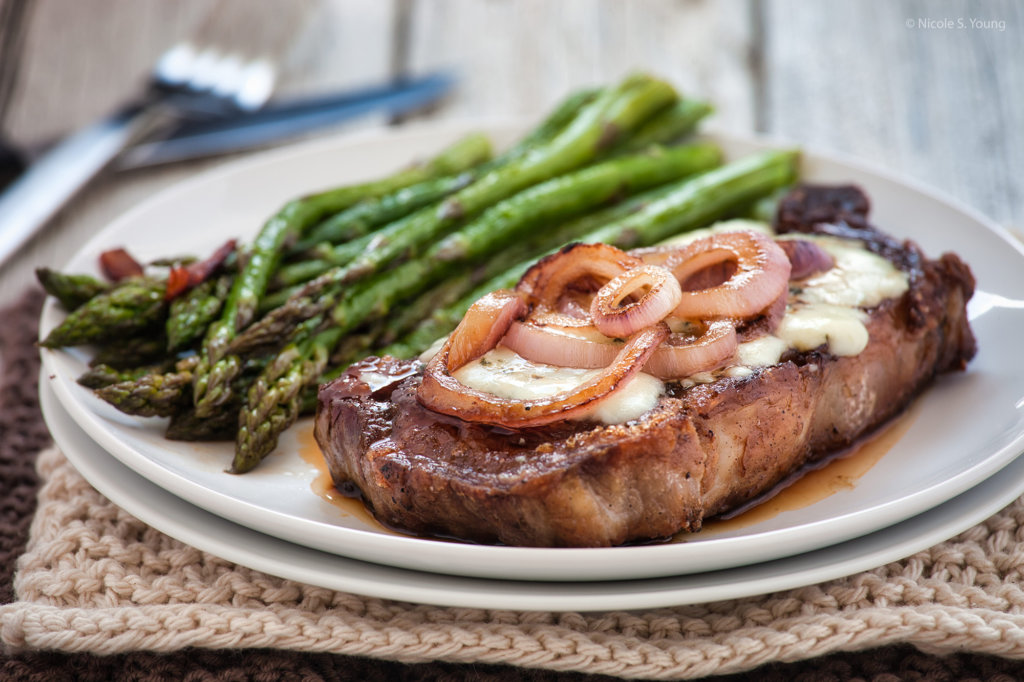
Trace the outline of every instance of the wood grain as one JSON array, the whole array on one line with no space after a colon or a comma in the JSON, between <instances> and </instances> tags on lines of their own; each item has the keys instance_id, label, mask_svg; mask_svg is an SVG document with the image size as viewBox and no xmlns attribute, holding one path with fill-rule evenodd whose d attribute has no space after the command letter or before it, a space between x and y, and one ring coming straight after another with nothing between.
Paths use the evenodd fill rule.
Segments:
<instances>
[{"instance_id":1,"label":"wood grain","mask_svg":"<svg viewBox=\"0 0 1024 682\"><path fill-rule=\"evenodd\" d=\"M748 57L749 35L749 4L743 0L726 0L722 2L621 2L617 0L487 0L438 0L413 4L409 69L415 72L441 67L458 68L463 83L444 115L448 116L537 116L572 88L612 81L633 70L650 70L676 83L682 91L716 102L720 124L737 129L752 129L754 114Z\"/></svg>"},{"instance_id":2,"label":"wood grain","mask_svg":"<svg viewBox=\"0 0 1024 682\"><path fill-rule=\"evenodd\" d=\"M1024 5L1018 2L889 2L877 0L853 3L806 3L793 0L775 0L762 4L766 29L764 56L764 129L810 146L842 152L929 183L1001 222L1024 226L1024 193L1020 180L1024 171L1024 71L1021 57ZM952 28L929 28L930 22L953 21ZM991 27L972 27L971 20ZM1005 22L1003 30L991 22Z\"/></svg>"},{"instance_id":3,"label":"wood grain","mask_svg":"<svg viewBox=\"0 0 1024 682\"><path fill-rule=\"evenodd\" d=\"M670 79L684 92L712 100L718 108L711 124L729 130L759 129L812 147L845 153L929 183L996 219L1020 227L1024 221L1024 73L1019 47L1024 29L1024 4L1003 0L982 3L867 0L856 3L812 3L783 0L323 0L263 5L253 0L35 0L21 42L21 74L0 130L20 145L37 143L87 123L136 90L156 56L178 39L195 34L211 11L244 11L241 40L253 43L290 17L302 19L282 53L279 91L291 95L373 82L397 73L452 68L462 77L459 89L432 118L538 117L571 88L610 81L633 69L646 69ZM0 300L11 299L30 283L35 265L59 265L88 237L126 209L160 189L225 160L113 176L95 185L0 271ZM967 22L963 28L930 28L942 18ZM386 119L375 117L346 128L384 125Z\"/></svg>"}]
</instances>

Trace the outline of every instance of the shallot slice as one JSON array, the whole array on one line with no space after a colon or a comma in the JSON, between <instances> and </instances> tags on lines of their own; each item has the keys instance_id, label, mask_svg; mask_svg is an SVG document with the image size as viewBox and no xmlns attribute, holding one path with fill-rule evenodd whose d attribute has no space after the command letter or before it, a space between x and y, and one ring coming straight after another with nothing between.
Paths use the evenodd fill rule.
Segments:
<instances>
[{"instance_id":1,"label":"shallot slice","mask_svg":"<svg viewBox=\"0 0 1024 682\"><path fill-rule=\"evenodd\" d=\"M704 324L703 332L695 338L673 333L667 341L659 346L644 367L644 371L662 379L678 379L719 367L733 356L738 344L735 326L732 321L723 319Z\"/></svg>"},{"instance_id":2,"label":"shallot slice","mask_svg":"<svg viewBox=\"0 0 1024 682\"><path fill-rule=\"evenodd\" d=\"M672 271L678 281L683 282L706 268L715 267L727 262L735 262L736 268L729 278L717 286L691 291L683 291L681 300L673 315L687 319L727 318L746 318L759 313L786 291L791 267L785 252L768 236L755 232L738 232L718 234L691 242L667 260L664 266Z\"/></svg>"},{"instance_id":3,"label":"shallot slice","mask_svg":"<svg viewBox=\"0 0 1024 682\"><path fill-rule=\"evenodd\" d=\"M791 264L790 280L799 280L830 269L834 266L835 262L831 255L819 246L811 241L800 239L785 239L776 242L786 254Z\"/></svg>"},{"instance_id":4,"label":"shallot slice","mask_svg":"<svg viewBox=\"0 0 1024 682\"><path fill-rule=\"evenodd\" d=\"M586 416L602 401L624 386L639 373L654 351L669 335L669 329L663 322L639 331L628 339L611 364L596 376L573 389L549 397L526 400L509 399L467 387L451 375L460 366L452 362L451 349L453 342L451 336L441 350L427 365L417 395L419 402L431 410L472 422L491 424L511 428L523 428L541 426L557 421Z\"/></svg>"},{"instance_id":5,"label":"shallot slice","mask_svg":"<svg viewBox=\"0 0 1024 682\"><path fill-rule=\"evenodd\" d=\"M631 269L613 278L598 291L591 304L590 313L595 325L600 332L610 337L628 337L640 329L659 322L675 309L683 296L678 282L666 268L651 265L643 265ZM629 296L633 296L640 291L639 299L623 303Z\"/></svg>"}]
</instances>

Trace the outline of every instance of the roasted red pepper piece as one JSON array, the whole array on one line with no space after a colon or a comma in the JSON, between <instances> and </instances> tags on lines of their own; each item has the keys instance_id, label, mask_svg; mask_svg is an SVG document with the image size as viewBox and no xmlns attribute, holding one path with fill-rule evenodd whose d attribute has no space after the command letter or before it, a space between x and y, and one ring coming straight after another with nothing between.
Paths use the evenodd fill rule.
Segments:
<instances>
[{"instance_id":1,"label":"roasted red pepper piece","mask_svg":"<svg viewBox=\"0 0 1024 682\"><path fill-rule=\"evenodd\" d=\"M168 274L165 293L165 300L169 301L181 294L191 287L189 273L186 267L178 266L173 266Z\"/></svg>"},{"instance_id":2,"label":"roasted red pepper piece","mask_svg":"<svg viewBox=\"0 0 1024 682\"><path fill-rule=\"evenodd\" d=\"M169 301L183 293L187 290L207 280L224 262L234 251L236 247L236 240L232 239L228 241L220 247L210 256L203 260L192 263L186 266L173 266L168 275L165 299Z\"/></svg>"}]
</instances>

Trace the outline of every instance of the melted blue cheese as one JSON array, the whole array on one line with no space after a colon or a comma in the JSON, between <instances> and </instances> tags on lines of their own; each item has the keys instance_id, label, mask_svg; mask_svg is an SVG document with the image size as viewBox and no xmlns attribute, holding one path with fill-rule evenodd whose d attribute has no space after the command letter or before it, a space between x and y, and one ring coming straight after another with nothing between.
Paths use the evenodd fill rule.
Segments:
<instances>
[{"instance_id":1,"label":"melted blue cheese","mask_svg":"<svg viewBox=\"0 0 1024 682\"><path fill-rule=\"evenodd\" d=\"M778 239L802 239L814 242L834 258L835 267L797 282L791 282L790 300L785 314L773 334L739 345L737 352L737 363L725 372L731 376L742 376L752 368L775 365L786 350L808 351L826 344L831 354L838 356L858 355L867 345L869 337L866 325L868 317L863 309L875 306L887 299L901 296L909 286L906 275L887 260L863 248L860 242L827 236L805 235L783 235Z\"/></svg>"},{"instance_id":2,"label":"melted blue cheese","mask_svg":"<svg viewBox=\"0 0 1024 682\"><path fill-rule=\"evenodd\" d=\"M466 365L453 373L454 378L465 386L505 398L520 400L542 399L570 391L599 374L601 370L569 368L536 363L525 359L506 347L498 346L477 360ZM599 403L587 417L609 424L623 423L639 417L654 407L664 391L664 383L650 375L641 372L630 382Z\"/></svg>"},{"instance_id":3,"label":"melted blue cheese","mask_svg":"<svg viewBox=\"0 0 1024 682\"><path fill-rule=\"evenodd\" d=\"M867 345L869 337L866 326L867 316L864 312L857 308L818 303L802 305L798 304L788 309L775 331L775 335L783 341L787 346L800 351L810 351L822 345L827 345L831 354L838 356L851 356L859 354Z\"/></svg>"},{"instance_id":4,"label":"melted blue cheese","mask_svg":"<svg viewBox=\"0 0 1024 682\"><path fill-rule=\"evenodd\" d=\"M869 308L878 305L885 299L900 297L909 287L906 275L887 260L863 248L860 241L825 236L805 235L782 235L778 239L800 239L814 242L833 257L836 265L827 271L812 276L798 283L795 299L804 304L825 304L836 306Z\"/></svg>"},{"instance_id":5,"label":"melted blue cheese","mask_svg":"<svg viewBox=\"0 0 1024 682\"><path fill-rule=\"evenodd\" d=\"M825 236L791 235L779 239L795 238L814 241L833 257L836 266L827 271L791 284L790 303L775 332L739 345L734 362L721 370L696 374L681 381L684 387L713 382L720 376L741 378L751 375L755 368L775 365L788 349L807 351L825 345L834 356L858 355L868 344L867 315L863 309L902 295L908 288L907 276L885 259L862 248L860 242ZM549 397L571 390L596 375L600 371L552 366L528 361L507 348L500 346L454 373L455 378L466 386L510 399L525 400ZM600 403L587 417L609 424L621 423L640 417L655 406L665 387L656 377L641 373L635 379ZM770 233L767 224L743 220L733 220L683 235L666 243L681 244L709 234L752 229ZM433 356L434 348L423 356Z\"/></svg>"}]
</instances>

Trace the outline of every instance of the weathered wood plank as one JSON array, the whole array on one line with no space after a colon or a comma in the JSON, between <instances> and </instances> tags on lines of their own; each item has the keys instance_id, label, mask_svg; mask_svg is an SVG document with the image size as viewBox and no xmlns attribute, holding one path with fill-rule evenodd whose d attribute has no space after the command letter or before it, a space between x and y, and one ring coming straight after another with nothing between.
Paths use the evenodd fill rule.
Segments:
<instances>
[{"instance_id":1,"label":"weathered wood plank","mask_svg":"<svg viewBox=\"0 0 1024 682\"><path fill-rule=\"evenodd\" d=\"M5 132L20 145L40 143L105 114L120 101L135 94L155 58L172 43L201 31L201 23L212 13L242 11L231 32L223 37L226 43L260 51L273 43L274 34L261 39L261 32L288 33L287 44L271 48L280 53L280 93L323 91L379 81L390 75L391 61L392 2L388 0L313 0L317 6L268 0L231 0L214 4L206 0L186 0L170 3L159 0L77 0L39 0L30 19L17 95L9 110ZM122 213L155 192L203 170L230 160L213 159L169 168L109 176L92 185L0 270L0 302L13 299L34 280L32 269L42 265L60 267L82 243ZM335 128L339 130L383 125L384 117L368 117ZM297 29L282 31L282 23L294 22ZM314 20L298 25L308 11ZM225 17L213 17L221 28Z\"/></svg>"},{"instance_id":2,"label":"weathered wood plank","mask_svg":"<svg viewBox=\"0 0 1024 682\"><path fill-rule=\"evenodd\" d=\"M1001 221L1024 226L1024 190L1019 180L1024 174L1024 71L1021 66L1021 32L1024 28L1024 4L1004 0L984 3L869 0L855 3L808 3L791 0L768 0L763 3L765 34L764 70L764 129L809 145L846 153L925 181Z\"/></svg>"},{"instance_id":3,"label":"weathered wood plank","mask_svg":"<svg viewBox=\"0 0 1024 682\"><path fill-rule=\"evenodd\" d=\"M536 117L572 87L610 81L637 67L670 77L683 91L714 100L719 109L713 124L732 131L758 127L808 145L850 154L927 181L1002 221L1024 225L1024 191L1017 180L1024 174L1024 71L1020 69L1019 38L1024 25L1024 5L1004 0L974 4L912 0L816 4L779 0L645 0L637 2L614 0L313 0L312 18L282 62L282 92L303 92L369 82L402 65L417 73L440 67L456 67L462 75L460 90L436 117ZM22 76L4 128L20 142L38 142L96 117L135 87L157 55L176 39L191 32L211 6L210 0L75 0L39 0L32 5ZM89 235L148 194L215 162L113 178L97 185L0 273L0 296L11 297L30 280L32 266L60 263ZM397 46L390 39L392 28L402 25L401 7L408 7L409 45ZM927 21L964 18L967 27L942 29ZM1004 21L1005 28L970 26L969 20Z\"/></svg>"},{"instance_id":4,"label":"weathered wood plank","mask_svg":"<svg viewBox=\"0 0 1024 682\"><path fill-rule=\"evenodd\" d=\"M743 0L709 2L650 0L642 2L622 2L618 0L488 0L437 0L414 3L409 68L416 72L442 67L456 67L462 77L461 87L443 115L453 117L537 116L572 88L612 81L633 69L645 69L666 77L686 92L713 100L719 108L716 124L736 129L749 129L754 125L753 94L749 65L750 24L748 3Z\"/></svg>"},{"instance_id":5,"label":"weathered wood plank","mask_svg":"<svg viewBox=\"0 0 1024 682\"><path fill-rule=\"evenodd\" d=\"M267 54L279 69L278 94L336 90L343 87L379 82L391 71L391 37L394 3L390 0L305 0L283 3L276 0L183 0L172 2L157 0L38 0L30 13L17 92L3 123L8 139L24 146L45 142L102 116L140 91L153 64L166 49L179 41L198 38L249 58Z\"/></svg>"}]
</instances>

